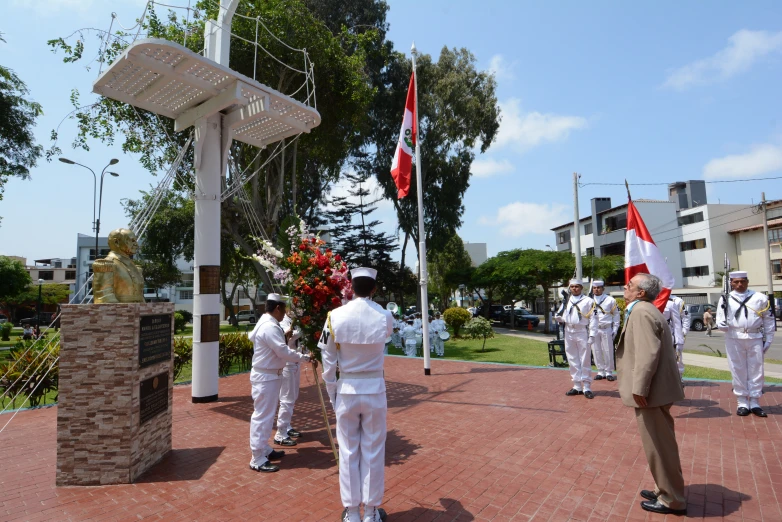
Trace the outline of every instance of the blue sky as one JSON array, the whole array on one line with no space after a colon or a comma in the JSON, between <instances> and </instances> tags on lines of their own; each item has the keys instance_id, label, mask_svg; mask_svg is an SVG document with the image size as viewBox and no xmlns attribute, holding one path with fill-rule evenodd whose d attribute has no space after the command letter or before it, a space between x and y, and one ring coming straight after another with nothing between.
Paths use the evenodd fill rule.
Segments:
<instances>
[{"instance_id":1,"label":"blue sky","mask_svg":"<svg viewBox=\"0 0 782 522\"><path fill-rule=\"evenodd\" d=\"M779 94L782 77L782 2L657 2L644 4L621 2L533 2L390 1L390 37L398 49L407 52L414 39L420 52L437 56L443 46L469 48L481 68L495 70L503 119L496 143L475 162L473 179L464 201L466 209L460 234L465 241L488 243L489 254L517 247L543 248L554 240L549 228L572 220L572 172L582 173L582 182L643 183L693 179L722 180L782 175L782 111ZM0 27L8 44L0 44L0 62L14 69L30 88L32 97L45 108L35 134L48 147L50 132L70 110L68 99L71 87L79 87L85 101L98 69L64 64L46 48L46 40L86 27L108 28L112 10L127 27L142 10L143 0L11 0ZM42 161L30 181L10 180L1 204L0 253L36 258L74 256L76 232L91 233L92 176L81 168ZM133 196L156 181L133 157L96 143L90 153L62 148L66 156L101 170L113 156L119 158L119 178L106 179L102 220L104 231L127 223L119 199ZM769 199L781 199L780 181L708 184L710 202L757 203L763 190ZM626 198L623 186L585 186L580 193L582 216L592 197L608 196L618 205ZM665 186L634 187L635 198L668 199ZM397 225L389 203L377 211L390 231ZM61 128L63 146L73 134L73 122L66 121Z\"/></svg>"}]
</instances>

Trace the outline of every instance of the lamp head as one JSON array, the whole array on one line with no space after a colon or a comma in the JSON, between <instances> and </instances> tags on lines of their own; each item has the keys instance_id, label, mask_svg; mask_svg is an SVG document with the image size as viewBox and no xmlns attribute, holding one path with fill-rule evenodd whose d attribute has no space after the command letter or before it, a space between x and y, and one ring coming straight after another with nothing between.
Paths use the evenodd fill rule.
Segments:
<instances>
[{"instance_id":1,"label":"lamp head","mask_svg":"<svg viewBox=\"0 0 782 522\"><path fill-rule=\"evenodd\" d=\"M110 175L114 177L119 177L119 174L115 172L109 172Z\"/></svg>"},{"instance_id":2,"label":"lamp head","mask_svg":"<svg viewBox=\"0 0 782 522\"><path fill-rule=\"evenodd\" d=\"M38 283L42 285L43 283L44 285L44 281L43 279L39 279L38 282Z\"/></svg>"},{"instance_id":3,"label":"lamp head","mask_svg":"<svg viewBox=\"0 0 782 522\"><path fill-rule=\"evenodd\" d=\"M111 159L109 163L110 165L114 165L118 163L119 161L118 159L114 158L112 159Z\"/></svg>"},{"instance_id":4,"label":"lamp head","mask_svg":"<svg viewBox=\"0 0 782 522\"><path fill-rule=\"evenodd\" d=\"M64 157L62 157L58 158L59 161L68 164L75 164L75 162L71 160Z\"/></svg>"}]
</instances>

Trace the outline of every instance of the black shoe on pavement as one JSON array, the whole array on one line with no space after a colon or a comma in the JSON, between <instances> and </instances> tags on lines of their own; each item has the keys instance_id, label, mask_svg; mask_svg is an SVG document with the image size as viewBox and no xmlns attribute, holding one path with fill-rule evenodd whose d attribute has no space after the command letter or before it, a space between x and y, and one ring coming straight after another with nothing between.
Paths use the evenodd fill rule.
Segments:
<instances>
[{"instance_id":1,"label":"black shoe on pavement","mask_svg":"<svg viewBox=\"0 0 782 522\"><path fill-rule=\"evenodd\" d=\"M290 438L298 438L302 436L301 432L292 428L290 429L289 429L287 433Z\"/></svg>"},{"instance_id":2,"label":"black shoe on pavement","mask_svg":"<svg viewBox=\"0 0 782 522\"><path fill-rule=\"evenodd\" d=\"M583 392L574 388L572 388L566 392L566 396L574 396L583 394Z\"/></svg>"},{"instance_id":3,"label":"black shoe on pavement","mask_svg":"<svg viewBox=\"0 0 782 522\"><path fill-rule=\"evenodd\" d=\"M750 410L748 408L744 407L739 407L737 410L737 415L740 416L747 416L750 414Z\"/></svg>"},{"instance_id":4,"label":"black shoe on pavement","mask_svg":"<svg viewBox=\"0 0 782 522\"><path fill-rule=\"evenodd\" d=\"M279 467L273 464L268 460L263 463L264 464L259 465L255 464L250 464L250 469L257 472L265 472L267 473L279 471Z\"/></svg>"},{"instance_id":5,"label":"black shoe on pavement","mask_svg":"<svg viewBox=\"0 0 782 522\"><path fill-rule=\"evenodd\" d=\"M267 454L267 459L272 460L278 460L285 456L285 452L281 450L272 450L272 451L268 456Z\"/></svg>"},{"instance_id":6,"label":"black shoe on pavement","mask_svg":"<svg viewBox=\"0 0 782 522\"><path fill-rule=\"evenodd\" d=\"M603 380L604 378L603 376L598 374L598 375L595 376L594 380Z\"/></svg>"},{"instance_id":7,"label":"black shoe on pavement","mask_svg":"<svg viewBox=\"0 0 782 522\"><path fill-rule=\"evenodd\" d=\"M588 390L583 392L584 396L588 399L593 399L594 397L594 395L592 391L591 391Z\"/></svg>"},{"instance_id":8,"label":"black shoe on pavement","mask_svg":"<svg viewBox=\"0 0 782 522\"><path fill-rule=\"evenodd\" d=\"M652 512L662 514L667 514L678 515L682 516L687 514L687 508L678 510L672 509L668 507L663 504L658 500L650 501L642 501L641 504L642 509Z\"/></svg>"},{"instance_id":9,"label":"black shoe on pavement","mask_svg":"<svg viewBox=\"0 0 782 522\"><path fill-rule=\"evenodd\" d=\"M656 501L658 497L657 496L653 491L647 490L641 490L639 495L646 499L652 501Z\"/></svg>"},{"instance_id":10,"label":"black shoe on pavement","mask_svg":"<svg viewBox=\"0 0 782 522\"><path fill-rule=\"evenodd\" d=\"M759 417L763 417L763 418L767 417L767 415L763 410L763 409L759 407L755 407L750 410L753 414Z\"/></svg>"},{"instance_id":11,"label":"black shoe on pavement","mask_svg":"<svg viewBox=\"0 0 782 522\"><path fill-rule=\"evenodd\" d=\"M605 378L609 381L612 382L616 380L616 377L613 375L609 375Z\"/></svg>"},{"instance_id":12,"label":"black shoe on pavement","mask_svg":"<svg viewBox=\"0 0 782 522\"><path fill-rule=\"evenodd\" d=\"M273 442L277 445L284 446L296 446L297 444L298 443L289 437L286 438L281 440L275 438Z\"/></svg>"}]
</instances>

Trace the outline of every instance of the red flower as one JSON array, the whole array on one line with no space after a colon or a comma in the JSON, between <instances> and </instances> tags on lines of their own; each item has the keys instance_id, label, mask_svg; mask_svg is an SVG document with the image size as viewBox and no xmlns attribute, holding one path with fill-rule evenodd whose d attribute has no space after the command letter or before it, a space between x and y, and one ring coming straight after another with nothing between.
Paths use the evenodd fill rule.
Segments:
<instances>
[{"instance_id":1,"label":"red flower","mask_svg":"<svg viewBox=\"0 0 782 522\"><path fill-rule=\"evenodd\" d=\"M340 262L342 259L340 255L338 254L335 256L334 257L335 261Z\"/></svg>"},{"instance_id":2,"label":"red flower","mask_svg":"<svg viewBox=\"0 0 782 522\"><path fill-rule=\"evenodd\" d=\"M299 250L302 251L306 250L307 248L306 244L302 244L299 246Z\"/></svg>"}]
</instances>

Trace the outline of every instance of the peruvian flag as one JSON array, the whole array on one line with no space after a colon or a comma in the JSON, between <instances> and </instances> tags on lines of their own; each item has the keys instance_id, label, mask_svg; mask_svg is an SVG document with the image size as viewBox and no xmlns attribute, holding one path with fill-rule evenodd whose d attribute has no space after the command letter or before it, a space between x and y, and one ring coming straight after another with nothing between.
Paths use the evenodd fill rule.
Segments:
<instances>
[{"instance_id":1,"label":"peruvian flag","mask_svg":"<svg viewBox=\"0 0 782 522\"><path fill-rule=\"evenodd\" d=\"M675 284L675 279L669 270L665 259L656 245L645 224L632 201L628 202L625 259L625 279L628 283L631 278L640 273L647 273L657 276L662 280L663 288L654 303L662 313Z\"/></svg>"},{"instance_id":2,"label":"peruvian flag","mask_svg":"<svg viewBox=\"0 0 782 522\"><path fill-rule=\"evenodd\" d=\"M415 91L414 74L411 76L400 134L391 169L391 174L398 189L398 199L402 199L409 194L411 180L412 159L416 142L417 131L416 127L415 102Z\"/></svg>"}]
</instances>

